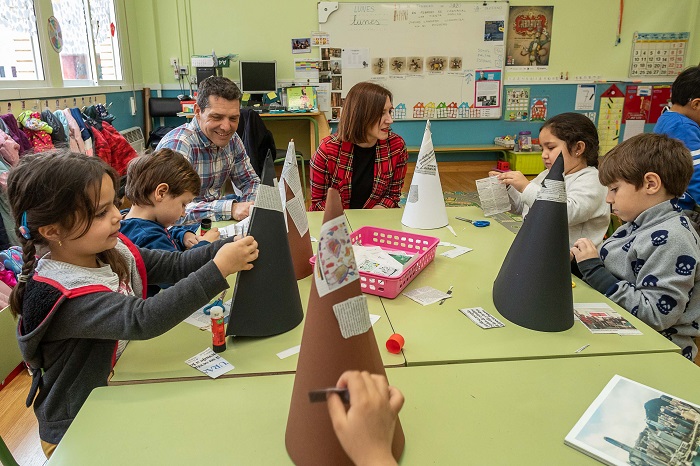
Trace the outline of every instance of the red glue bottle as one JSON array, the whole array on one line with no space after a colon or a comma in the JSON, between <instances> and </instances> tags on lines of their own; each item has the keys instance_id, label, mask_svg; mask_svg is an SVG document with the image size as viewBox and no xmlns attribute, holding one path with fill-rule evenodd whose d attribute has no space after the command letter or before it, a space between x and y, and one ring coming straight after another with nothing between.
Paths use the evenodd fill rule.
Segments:
<instances>
[{"instance_id":1,"label":"red glue bottle","mask_svg":"<svg viewBox=\"0 0 700 466\"><path fill-rule=\"evenodd\" d=\"M212 307L210 311L211 315L212 343L213 351L219 353L226 350L226 337L224 325L224 309L220 306L217 305Z\"/></svg>"}]
</instances>

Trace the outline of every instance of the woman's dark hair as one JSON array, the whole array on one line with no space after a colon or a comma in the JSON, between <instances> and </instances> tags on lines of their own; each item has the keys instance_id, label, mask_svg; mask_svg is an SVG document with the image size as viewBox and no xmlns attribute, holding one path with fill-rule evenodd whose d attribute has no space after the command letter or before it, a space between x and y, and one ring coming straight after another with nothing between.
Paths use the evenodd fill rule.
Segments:
<instances>
[{"instance_id":1,"label":"woman's dark hair","mask_svg":"<svg viewBox=\"0 0 700 466\"><path fill-rule=\"evenodd\" d=\"M547 128L557 138L565 142L569 153L573 154L575 146L579 142L583 142L585 146L584 150L581 156L585 159L588 166L598 167L599 143L597 128L594 123L586 116L578 113L569 112L557 115L547 120L540 130Z\"/></svg>"},{"instance_id":2,"label":"woman's dark hair","mask_svg":"<svg viewBox=\"0 0 700 466\"><path fill-rule=\"evenodd\" d=\"M342 114L338 127L338 136L341 141L348 141L354 144L365 143L369 129L378 123L382 117L387 97L392 101L392 94L388 89L370 82L360 82L350 89L344 101Z\"/></svg>"},{"instance_id":3,"label":"woman's dark hair","mask_svg":"<svg viewBox=\"0 0 700 466\"><path fill-rule=\"evenodd\" d=\"M23 248L23 262L22 275L29 277L34 271L37 262L36 253L36 245L48 245L48 241L38 231L40 227L58 223L63 229L72 232L80 226L78 237L85 235L92 225L100 195L103 177L106 173L110 178L117 193L119 178L116 172L98 157L92 157L63 150L58 150L34 155L25 155L10 172L7 180L8 194L16 227L15 230ZM114 248L97 254L98 259L109 265L122 282L129 279L129 269L125 260ZM26 285L26 281L19 281L10 296L11 313L15 316L22 313L22 304ZM19 230L25 213L27 232L30 239L25 238Z\"/></svg>"}]
</instances>

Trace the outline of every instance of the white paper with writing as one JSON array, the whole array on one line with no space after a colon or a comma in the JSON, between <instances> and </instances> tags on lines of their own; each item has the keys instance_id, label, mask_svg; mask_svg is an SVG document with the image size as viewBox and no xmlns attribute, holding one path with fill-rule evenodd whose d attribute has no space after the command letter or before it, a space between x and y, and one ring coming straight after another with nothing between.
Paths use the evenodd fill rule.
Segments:
<instances>
[{"instance_id":1,"label":"white paper with writing","mask_svg":"<svg viewBox=\"0 0 700 466\"><path fill-rule=\"evenodd\" d=\"M185 361L187 364L212 378L216 378L234 369L234 366L217 354L210 348L208 348Z\"/></svg>"},{"instance_id":2,"label":"white paper with writing","mask_svg":"<svg viewBox=\"0 0 700 466\"><path fill-rule=\"evenodd\" d=\"M333 310L339 325L343 338L347 339L367 332L371 326L368 310L366 296L362 295L350 298L333 306Z\"/></svg>"},{"instance_id":3,"label":"white paper with writing","mask_svg":"<svg viewBox=\"0 0 700 466\"><path fill-rule=\"evenodd\" d=\"M435 303L443 299L451 297L446 293L429 286L419 288L409 291L401 293L407 297L417 302L422 305L427 305Z\"/></svg>"}]
</instances>

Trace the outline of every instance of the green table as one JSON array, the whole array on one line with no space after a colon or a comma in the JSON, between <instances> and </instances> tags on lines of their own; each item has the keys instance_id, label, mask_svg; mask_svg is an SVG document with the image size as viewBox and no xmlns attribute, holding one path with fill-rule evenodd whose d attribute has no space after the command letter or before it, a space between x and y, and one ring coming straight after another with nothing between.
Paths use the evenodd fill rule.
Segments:
<instances>
[{"instance_id":1,"label":"green table","mask_svg":"<svg viewBox=\"0 0 700 466\"><path fill-rule=\"evenodd\" d=\"M209 379L206 375L186 364L185 360L211 346L211 332L203 331L187 323L182 323L160 336L146 341L131 341L116 365L110 385L117 385L191 379ZM220 354L236 368L221 377L231 377L286 373L293 373L296 369L298 356L294 355L283 359L276 357L278 353L300 344L303 331L304 321L298 327L280 335L263 338L227 338L227 350ZM403 355L390 354L384 346L387 339L394 332L378 297L367 295L370 314L382 316L373 327L385 366L401 366L406 364ZM298 281L303 308L306 313L312 277L308 277ZM309 225L312 236L317 236L323 219L323 212L308 212ZM235 282L235 275L228 278L231 287L225 299L230 299ZM224 226L223 221L214 226ZM311 243L316 250L317 243Z\"/></svg>"},{"instance_id":2,"label":"green table","mask_svg":"<svg viewBox=\"0 0 700 466\"><path fill-rule=\"evenodd\" d=\"M405 338L404 355L408 365L434 364L462 362L584 356L655 352L680 352L679 348L648 326L578 279L574 279L574 302L605 302L618 311L644 334L639 336L595 335L577 321L570 330L553 333L532 331L510 323L497 312L492 300L492 286L515 235L493 220L490 226L481 229L453 218L458 216L474 219L485 219L479 207L447 207L449 222L458 234L457 238L445 228L433 230L418 230L405 227L401 224L402 209L370 210L347 210L346 215L353 230L369 225L436 236L445 241L474 249L454 259L439 256L449 247L439 246L435 260L428 266L407 286L406 290L429 286L446 291L451 284L454 288L452 297L442 305L423 306L402 295L392 299L381 299L393 328ZM505 323L506 327L482 330L457 310L469 307L481 307ZM585 345L591 345L579 353L574 352Z\"/></svg>"},{"instance_id":3,"label":"green table","mask_svg":"<svg viewBox=\"0 0 700 466\"><path fill-rule=\"evenodd\" d=\"M447 464L596 465L597 461L563 444L565 436L614 374L619 374L695 403L700 403L700 369L678 354L660 353L565 359L550 359L396 368L387 370L390 381L405 393L406 402L400 416L407 440L401 465ZM144 464L291 464L284 446L285 429L294 375L272 376L97 388L93 391L48 464L59 465L99 464L104 465Z\"/></svg>"}]
</instances>

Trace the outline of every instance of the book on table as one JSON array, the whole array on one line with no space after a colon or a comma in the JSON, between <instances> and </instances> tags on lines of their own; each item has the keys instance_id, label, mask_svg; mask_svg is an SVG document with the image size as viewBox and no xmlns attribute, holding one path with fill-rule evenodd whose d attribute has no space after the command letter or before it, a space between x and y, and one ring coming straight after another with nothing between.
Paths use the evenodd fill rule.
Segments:
<instances>
[{"instance_id":1,"label":"book on table","mask_svg":"<svg viewBox=\"0 0 700 466\"><path fill-rule=\"evenodd\" d=\"M673 465L700 466L700 406L691 403L616 374L589 407L565 438L566 444L606 464L618 466L625 465L663 466Z\"/></svg>"}]
</instances>

